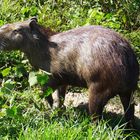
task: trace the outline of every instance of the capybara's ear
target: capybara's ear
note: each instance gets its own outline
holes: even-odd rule
[[[41,32],[39,30],[39,26],[37,22],[37,18],[33,18],[29,20],[29,25],[32,35],[32,37],[36,40],[37,38],[37,41],[39,37],[38,33]]]
[[[30,30],[34,30],[38,28],[37,19],[38,18],[34,17],[30,19],[29,22],[29,27],[32,29]]]
[[[37,17],[33,17],[29,20],[31,21],[35,21],[38,22],[38,21]]]

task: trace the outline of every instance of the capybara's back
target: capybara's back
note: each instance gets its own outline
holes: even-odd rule
[[[102,90],[102,89],[106,89],[110,90],[112,95],[118,93],[130,91],[134,91],[137,86],[138,77],[139,69],[138,63],[135,55],[129,43],[117,33],[109,29],[104,28],[100,26],[86,26],[88,27],[83,27],[73,30],[68,31],[63,33],[60,33],[51,37],[50,40],[58,44],[60,50],[57,55],[57,65],[56,62],[53,70],[55,74],[55,68],[57,69],[56,71],[60,73],[62,77],[65,73],[67,75],[66,80],[71,79],[69,84],[76,85],[81,84],[80,79],[84,81],[88,87],[91,83],[100,84],[98,88]],[[74,79],[72,75],[75,75]],[[78,78],[75,79],[76,75]],[[77,83],[77,79],[79,79]]]

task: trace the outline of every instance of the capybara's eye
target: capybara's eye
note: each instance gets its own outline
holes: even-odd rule
[[[12,31],[12,36],[14,36],[18,34],[22,34],[22,30],[20,29],[16,29]]]
[[[16,29],[14,30],[13,31],[14,35],[15,34],[19,33],[19,31],[20,30]]]

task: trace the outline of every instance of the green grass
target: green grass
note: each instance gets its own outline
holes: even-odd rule
[[[20,124],[21,126],[20,130],[14,133],[14,131],[9,129],[9,133],[4,137],[0,137],[3,139],[16,139],[14,138],[21,140],[67,140],[75,140],[73,139],[80,140],[94,140],[92,139],[99,140],[113,140],[124,139],[124,140],[128,137],[132,139],[138,140],[138,135],[137,137],[133,134],[134,135],[128,134],[124,134],[124,128],[125,127],[116,125],[115,129],[110,127],[106,122],[102,121],[97,125],[94,124],[90,122],[90,118],[89,120],[87,116],[86,118],[83,116],[75,115],[70,111],[66,116],[62,116],[59,118],[52,118],[48,120],[43,117],[41,119],[41,116],[37,116],[33,118],[28,118],[28,120],[26,123],[24,122]],[[17,124],[15,123],[16,128]]]
[[[17,92],[13,90],[8,94],[1,95],[1,98],[5,101],[1,108],[0,121],[0,140],[12,140],[16,139],[21,140],[74,140],[116,140],[121,139],[126,140],[128,137],[133,140],[138,140],[140,137],[139,135],[131,131],[127,132],[125,129],[123,124],[119,124],[119,117],[114,118],[108,117],[109,121],[107,119],[101,121],[97,124],[91,122],[90,116],[83,112],[69,107],[66,111],[62,110],[53,110],[49,109],[46,105],[44,100],[39,97],[39,89],[35,88],[22,92]]]
[[[120,138],[121,139],[125,139],[129,136],[127,134],[126,136],[121,132],[123,132],[122,128],[117,128],[112,129],[104,122],[100,123],[97,127],[96,125],[91,123],[86,119],[84,119],[80,122],[77,121],[79,120],[72,120],[74,119],[68,120],[62,118],[62,120],[58,121],[50,122],[43,124],[37,129],[36,130],[33,128],[28,127],[27,129],[22,131],[20,137],[19,135],[19,139],[26,140],[36,139],[41,140],[56,140],[54,139],[60,140],[64,139],[65,140],[75,140],[73,139],[80,140],[84,140],[82,139],[89,140],[95,139],[104,140],[108,140],[112,139],[116,140]]]

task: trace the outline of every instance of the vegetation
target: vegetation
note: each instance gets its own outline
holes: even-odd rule
[[[61,116],[58,110],[51,111],[45,104],[44,101],[40,96],[40,85],[44,84],[48,79],[47,75],[40,73],[33,72],[33,71],[26,58],[21,52],[4,53],[0,52],[0,82],[1,86],[0,91],[0,139],[20,139],[22,140],[41,139],[103,139],[113,140],[130,138],[136,140],[140,139],[140,136],[133,133],[124,134],[124,126],[119,126],[119,124],[112,128],[109,126],[107,122],[101,122],[97,125],[91,123],[87,115],[78,113],[71,109],[63,112]],[[0,26],[5,24],[24,20],[34,16],[38,17],[40,23],[59,32],[73,28],[90,24],[106,26],[120,32],[130,40],[140,63],[140,0],[107,0],[109,1],[101,0],[70,0],[18,0],[0,0]],[[39,85],[34,86],[37,82]],[[50,94],[51,90],[47,93]]]

